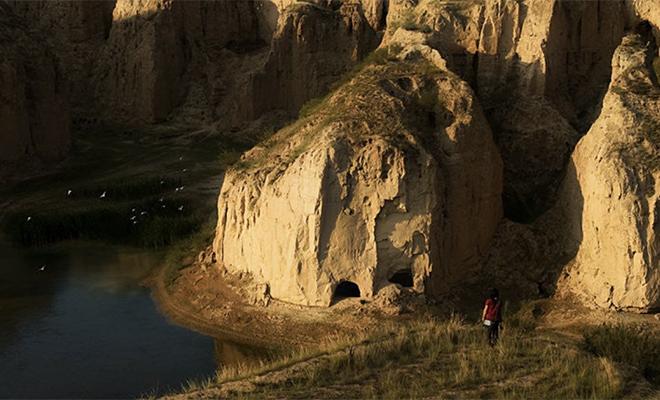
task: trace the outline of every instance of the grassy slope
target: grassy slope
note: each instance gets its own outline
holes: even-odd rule
[[[510,317],[499,343],[493,349],[486,344],[484,328],[464,321],[457,314],[447,318],[428,317],[390,324],[363,336],[323,343],[314,351],[295,353],[257,367],[237,367],[220,371],[217,378],[204,382],[191,382],[186,389],[186,393],[175,398],[221,397],[242,398],[375,398],[383,399],[424,398],[594,398],[651,397],[659,393],[660,338],[654,336],[648,328],[641,325],[605,325],[582,329],[583,338],[576,340],[557,340],[556,336],[535,328],[536,322],[529,312],[529,307]]]

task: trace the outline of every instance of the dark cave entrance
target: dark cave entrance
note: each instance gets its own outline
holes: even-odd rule
[[[389,278],[389,282],[393,283],[398,284],[404,287],[413,287],[413,276],[411,270],[404,270],[396,273]]]
[[[334,292],[333,297],[333,303],[339,300],[350,297],[361,297],[360,290],[358,285],[352,282],[348,281],[343,281],[337,286]]]

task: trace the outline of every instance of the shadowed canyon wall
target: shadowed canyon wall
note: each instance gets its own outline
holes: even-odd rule
[[[70,142],[68,90],[65,74],[59,57],[42,32],[34,31],[29,28],[27,21],[18,14],[7,3],[0,3],[0,91],[0,179],[29,170],[36,169],[43,163],[58,161],[66,155]]]

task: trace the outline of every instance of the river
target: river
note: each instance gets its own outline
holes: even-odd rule
[[[163,394],[179,389],[186,381],[211,377],[219,366],[259,355],[259,350],[215,339],[173,324],[160,312],[148,289],[139,283],[161,263],[163,256],[156,252],[85,243],[73,242],[43,248],[23,250],[0,244],[0,388],[0,398],[129,398]]]

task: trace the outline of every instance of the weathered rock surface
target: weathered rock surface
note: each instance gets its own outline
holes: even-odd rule
[[[39,162],[51,162],[61,160],[66,154],[70,145],[69,112],[67,85],[57,56],[43,36],[29,30],[26,22],[8,4],[0,3],[0,89],[0,178],[5,178],[21,170],[38,167]]]
[[[218,202],[219,219],[214,246],[219,262],[230,271],[251,273],[256,281],[267,283],[274,298],[301,304],[329,305],[339,284],[348,280],[358,286],[362,297],[370,298],[397,273],[410,274],[414,290],[434,296],[468,275],[485,249],[501,217],[501,162],[487,123],[469,87],[452,73],[438,69],[421,56],[424,52],[403,50],[401,54],[407,61],[378,60],[322,104],[315,114],[281,131],[268,143],[249,152],[239,166],[228,172]]]
[[[447,60],[450,68],[470,83],[486,108],[500,104],[515,96],[544,96],[551,100],[565,118],[580,128],[592,121],[594,111],[603,95],[610,77],[610,62],[613,51],[620,42],[628,19],[624,1],[599,0],[595,1],[530,0],[520,1],[487,0],[482,2],[422,2],[416,10],[416,23],[438,32],[435,45]]]
[[[267,44],[262,34],[262,27],[255,2],[197,1],[173,2],[156,0],[142,1],[119,0],[114,8],[113,21],[105,49],[97,64],[95,75],[101,82],[97,94],[110,116],[152,123],[168,118],[174,109],[186,101],[201,104],[200,119],[204,120],[204,113],[213,120],[213,103],[224,83],[215,64],[237,53],[254,50]]]
[[[660,240],[658,224],[660,217],[660,164],[658,156],[660,148],[660,92],[654,72],[649,68],[652,57],[657,57],[658,49],[649,27],[643,35],[627,36],[614,55],[612,81],[604,101],[601,115],[587,134],[578,144],[572,157],[560,204],[569,219],[572,244],[577,253],[561,285],[563,289],[578,293],[589,305],[639,311],[653,310],[660,308]]]
[[[300,3],[283,10],[272,42],[270,55],[263,68],[255,73],[243,104],[251,109],[239,113],[248,115],[248,119],[257,117],[268,111],[282,110],[295,117],[302,105],[310,99],[327,94],[332,83],[338,80],[340,76],[354,66],[379,45],[380,37],[370,23],[360,2],[338,2],[338,7],[322,7],[310,4]],[[371,12],[378,15],[377,10]]]

